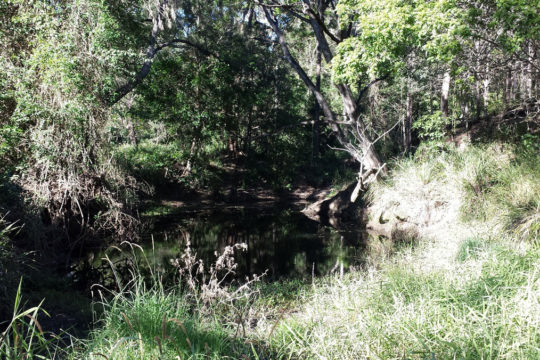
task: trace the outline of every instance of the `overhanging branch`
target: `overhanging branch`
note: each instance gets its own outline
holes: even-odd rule
[[[136,88],[146,77],[150,72],[155,56],[162,50],[169,47],[173,47],[177,44],[182,44],[194,48],[206,56],[210,56],[227,63],[226,61],[222,59],[216,54],[212,52],[200,45],[185,39],[174,39],[168,42],[155,46],[155,36],[153,36],[150,44],[146,51],[146,58],[140,70],[136,73],[134,77],[125,84],[119,88],[109,100],[107,105],[112,106],[118,102]]]
[[[376,84],[377,82],[382,81],[388,78],[389,75],[384,75],[386,76],[383,76],[373,80],[370,82],[360,90],[358,96],[356,100],[356,105],[359,106],[361,101],[363,97],[372,85]]]

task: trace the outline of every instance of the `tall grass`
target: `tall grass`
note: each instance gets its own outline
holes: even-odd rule
[[[173,261],[174,266],[180,269],[183,276],[173,288],[164,288],[162,274],[148,259],[141,247],[128,243],[131,251],[121,253],[129,258],[132,265],[128,282],[121,278],[113,262],[107,257],[116,280],[117,290],[109,290],[99,286],[94,289],[98,299],[94,305],[98,319],[88,339],[76,341],[66,357],[70,359],[88,358],[125,359],[243,359],[252,355],[255,350],[252,345],[248,345],[238,332],[239,324],[233,324],[227,319],[239,309],[246,310],[231,299],[230,295],[244,295],[247,303],[252,293],[244,291],[250,283],[230,292],[222,283],[218,271],[224,268],[218,264],[226,263],[230,267],[225,269],[232,271],[235,267],[232,248],[222,254],[210,268],[210,279],[205,281],[206,274],[191,271],[205,268],[205,264],[193,254],[189,245],[182,257]],[[236,304],[237,308],[224,308],[222,298],[228,296],[227,301]],[[212,295],[220,294],[220,299],[213,299],[205,290],[212,290]]]
[[[540,153],[517,147],[513,149],[507,148],[500,145],[491,145],[484,147],[475,147],[464,153],[455,155],[456,170],[462,174],[463,187],[465,198],[462,208],[462,218],[466,220],[477,220],[500,223],[504,230],[517,232],[519,238],[531,241],[537,240],[540,228]]]
[[[147,289],[142,285],[142,281],[137,281],[137,285],[130,291],[114,293],[113,298],[105,299],[95,306],[102,306],[102,315],[95,329],[87,340],[78,342],[69,358],[76,359],[83,358],[136,359],[219,359],[237,353],[239,359],[242,352],[250,354],[250,349],[238,339],[233,339],[220,322],[200,317],[195,309],[193,309],[182,293],[174,290],[167,291],[159,287]]]
[[[48,314],[42,308],[42,302],[37,306],[23,310],[21,290],[22,284],[22,279],[18,287],[15,298],[12,317],[9,323],[0,325],[3,330],[0,334],[0,358],[8,360],[31,359],[51,359],[55,357],[57,346],[52,343],[56,338],[46,335],[38,319],[41,312],[48,316]]]
[[[505,245],[491,246],[474,244],[474,255],[455,261],[449,269],[434,271],[424,271],[410,263],[422,259],[423,248],[403,253],[381,267],[380,271],[373,271],[366,274],[354,273],[342,280],[336,279],[327,285],[318,287],[299,312],[285,321],[278,329],[272,341],[282,357],[309,359],[540,359],[540,249],[529,244],[522,252]]]
[[[400,161],[390,180],[371,189],[371,207],[375,219],[389,217],[416,224],[420,241],[405,242],[389,255],[367,264],[365,269],[336,277],[330,276],[305,284],[294,283],[263,285],[256,301],[237,301],[236,296],[224,306],[223,298],[237,293],[235,289],[209,287],[211,283],[199,283],[195,286],[164,288],[158,273],[150,268],[150,280],[140,275],[146,272],[134,266],[129,284],[119,279],[116,292],[95,287],[96,326],[87,339],[75,339],[62,356],[71,359],[413,359],[540,359],[540,246],[538,242],[540,186],[538,155],[493,144],[470,148],[462,152],[441,148],[437,154],[421,155]],[[19,357],[30,353],[53,359],[59,350],[46,342],[36,321],[39,307],[23,312],[17,304],[12,323],[6,330],[10,340],[0,342],[0,352],[16,351]],[[199,261],[188,253],[173,262],[178,268],[182,259],[185,269],[199,269]],[[204,285],[216,296],[198,300]],[[196,271],[190,280],[195,283],[204,277]],[[218,278],[210,277],[215,284],[222,284]],[[253,288],[244,294],[254,294]]]
[[[414,157],[400,160],[395,164],[392,175],[385,181],[372,187],[369,195],[373,217],[383,216],[387,217],[395,215],[401,219],[408,218],[422,226],[431,225],[444,220],[455,224],[460,220],[467,222],[487,223],[498,231],[517,232],[519,238],[531,241],[537,240],[540,228],[540,153],[522,147],[495,143],[467,147],[463,152],[445,145],[435,149],[420,149]]]

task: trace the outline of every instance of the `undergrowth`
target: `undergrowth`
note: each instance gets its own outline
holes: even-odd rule
[[[484,147],[474,147],[464,153],[455,155],[455,170],[462,173],[463,188],[465,197],[461,210],[462,218],[467,221],[473,220],[500,223],[505,231],[516,232],[519,238],[530,241],[537,240],[540,228],[540,156],[538,152],[532,151],[519,147],[511,149],[502,145],[492,145]]]
[[[42,303],[36,306],[25,309],[23,309],[22,295],[21,293],[22,279],[18,287],[15,297],[12,316],[7,324],[1,324],[0,341],[0,358],[8,360],[31,359],[48,359],[55,358],[59,349],[55,342],[56,338],[49,336],[44,331],[38,319],[39,315],[43,313],[48,316],[47,312],[42,307]]]
[[[447,145],[442,145],[419,149],[413,157],[403,159],[394,164],[394,171],[388,179],[371,187],[368,197],[371,202],[372,215],[385,217],[394,216],[399,220],[410,219],[421,226],[437,223],[446,220],[453,222],[483,223],[495,227],[497,231],[514,232],[522,240],[533,241],[538,238],[540,227],[540,154],[524,146],[495,143],[480,145],[470,146],[461,151]],[[454,215],[459,215],[459,219],[455,219]]]
[[[485,144],[460,151],[444,145],[418,151],[415,156],[397,162],[391,175],[386,181],[373,186],[369,195],[372,222],[414,225],[421,237],[416,246],[402,247],[397,253],[362,272],[351,273],[342,278],[333,278],[314,287],[298,311],[279,325],[271,343],[282,358],[323,359],[535,359],[540,357],[540,252],[538,241],[540,180],[538,154],[519,147],[496,144]]]
[[[113,297],[102,301],[94,306],[102,306],[104,315],[88,340],[79,341],[68,358],[74,359],[87,358],[128,359],[220,359],[229,354],[245,352],[249,354],[249,348],[237,339],[231,338],[226,328],[217,320],[202,319],[185,298],[183,292],[171,290],[166,291],[161,287],[146,288],[139,283],[128,292],[115,293]]]

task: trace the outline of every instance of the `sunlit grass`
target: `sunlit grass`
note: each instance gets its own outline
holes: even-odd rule
[[[326,284],[316,286],[299,311],[286,319],[279,327],[271,342],[284,358],[333,359],[540,359],[540,249],[537,244],[540,194],[540,175],[537,155],[495,144],[458,151],[444,148],[437,153],[399,161],[389,179],[371,188],[372,221],[400,221],[404,219],[416,222],[421,236],[417,246],[403,248],[398,253],[365,271],[333,279]]]
[[[219,359],[235,353],[250,353],[250,349],[239,340],[232,338],[219,322],[200,318],[195,309],[191,308],[181,293],[173,291],[165,291],[161,288],[145,289],[141,286],[129,292],[116,293],[113,298],[100,302],[94,306],[103,306],[103,316],[90,336],[88,340],[80,341],[69,358],[75,359],[84,358],[98,358],[103,354],[109,359]]]
[[[364,274],[351,274],[342,280],[336,278],[330,285],[318,287],[303,309],[279,326],[279,332],[273,339],[275,347],[280,349],[282,355],[316,359],[451,359],[455,358],[472,359],[531,359],[540,357],[540,311],[540,250],[530,246],[525,254],[518,253],[510,247],[502,245],[491,250],[480,250],[477,258],[455,263],[451,271],[425,272],[411,269],[398,259],[391,263],[385,264],[379,272]]]

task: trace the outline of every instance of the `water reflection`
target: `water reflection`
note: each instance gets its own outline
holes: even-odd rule
[[[366,240],[366,233],[357,230],[339,231],[320,224],[295,211],[285,210],[246,208],[226,209],[228,210],[182,213],[154,217],[146,219],[146,229],[141,245],[152,266],[163,273],[173,274],[174,270],[170,264],[170,260],[179,257],[185,249],[187,239],[190,239],[191,247],[207,265],[216,261],[216,252],[221,253],[226,246],[241,243],[247,243],[247,252],[237,252],[235,257],[238,264],[237,275],[242,277],[267,271],[267,279],[272,280],[283,278],[306,278],[328,274],[332,272],[343,273],[351,267],[362,263]],[[113,281],[113,275],[104,270],[111,264],[102,260],[104,252],[85,264],[86,275],[92,272],[108,279],[100,279],[101,284]],[[121,267],[131,265],[132,260],[121,256],[113,250],[109,250],[109,258],[118,268],[117,273],[122,274]]]

